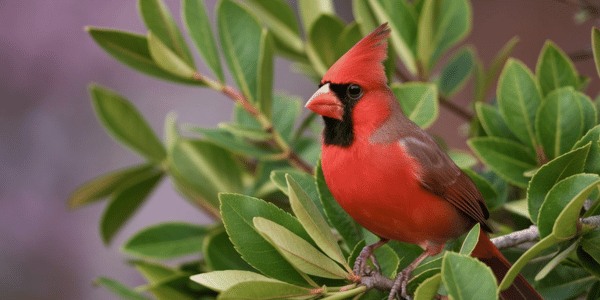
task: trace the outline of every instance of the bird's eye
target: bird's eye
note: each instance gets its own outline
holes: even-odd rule
[[[361,87],[355,84],[350,84],[347,89],[347,96],[352,99],[355,100],[359,99],[362,95],[363,92]]]

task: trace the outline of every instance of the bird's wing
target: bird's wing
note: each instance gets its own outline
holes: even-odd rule
[[[470,178],[458,168],[446,153],[441,150],[431,137],[421,130],[414,130],[410,136],[405,136],[400,139],[400,143],[411,156],[416,159],[421,167],[419,175],[422,187],[448,201],[461,211],[474,220],[480,223],[486,231],[492,231],[486,221],[489,216],[483,197]]]

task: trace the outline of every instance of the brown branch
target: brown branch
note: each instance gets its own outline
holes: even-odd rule
[[[405,73],[403,69],[402,69],[398,66],[396,66],[394,70],[395,75],[403,82],[415,81],[409,75]]]
[[[439,96],[440,104],[465,120],[468,121],[472,120],[474,116],[473,113],[472,113],[461,107],[450,101],[446,98],[442,96]]]
[[[272,145],[282,151],[282,158],[288,160],[290,164],[299,169],[308,173],[312,173],[313,167],[303,160],[287,143],[274,128],[270,120],[254,105],[241,93],[232,87],[210,79],[198,73],[194,73],[193,79],[204,83],[209,87],[222,93],[229,98],[240,105],[260,123],[263,129],[272,136]]]
[[[575,62],[583,61],[591,59],[593,59],[593,53],[591,49],[584,49],[576,51],[568,54],[569,58],[573,60]]]

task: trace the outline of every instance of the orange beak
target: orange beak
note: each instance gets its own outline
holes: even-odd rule
[[[305,107],[318,114],[327,117],[333,118],[341,121],[343,118],[344,110],[344,106],[335,94],[330,90],[329,83],[326,83],[318,89],[308,101],[305,106]]]

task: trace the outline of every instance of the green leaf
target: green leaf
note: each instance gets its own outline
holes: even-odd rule
[[[303,101],[300,97],[296,96],[278,93],[274,95],[273,110],[273,119],[272,121],[275,128],[286,141],[292,142],[295,122],[302,113]]]
[[[511,201],[506,203],[506,204],[502,207],[508,211],[526,218],[531,218],[529,213],[527,199],[518,199],[520,200]]]
[[[398,84],[393,84],[391,87],[394,94],[401,106],[405,115],[411,120],[421,127],[426,128],[432,125],[437,118],[439,112],[437,89],[435,85],[429,83],[411,82],[410,83]]]
[[[348,271],[352,269],[346,264],[345,259],[339,246],[327,223],[321,214],[318,208],[309,197],[299,184],[289,175],[285,176],[289,190],[288,194],[291,206],[294,213],[307,232],[320,249],[331,258],[346,267]]]
[[[155,263],[144,261],[133,261],[132,263],[138,271],[150,284],[145,288],[148,290],[159,300],[179,299],[186,300],[191,300],[195,299],[195,292],[189,288],[189,274],[167,266]]]
[[[497,299],[498,295],[498,291],[496,285],[496,280],[490,268],[476,259],[469,256],[452,252],[446,252],[442,261],[442,280],[450,298],[458,300],[463,299]],[[472,279],[477,277],[477,281]]]
[[[550,248],[562,241],[556,237],[552,233],[538,242],[519,257],[519,258],[512,266],[506,274],[504,278],[499,285],[499,290],[503,290],[507,289],[518,275],[525,265],[539,254],[544,250]]]
[[[187,79],[192,79],[196,73],[195,69],[179,57],[149,30],[147,39],[148,41],[148,46],[151,56],[158,66],[172,74]]]
[[[109,244],[115,235],[143,203],[161,179],[163,175],[162,171],[154,170],[154,172],[142,174],[138,177],[132,178],[127,185],[118,191],[116,191],[106,207],[100,221],[100,228],[102,239],[105,244]]]
[[[304,55],[304,45],[300,35],[299,26],[294,11],[289,3],[283,0],[272,0],[268,1],[254,0],[239,2],[255,15],[269,30],[273,35],[277,48],[285,55],[295,58],[302,58]]]
[[[218,297],[219,300],[236,300],[243,299],[245,300],[256,299],[309,299],[314,297],[310,289],[283,282],[273,281],[247,281],[239,283],[224,291]]]
[[[590,150],[587,157],[586,164],[584,168],[585,172],[600,174],[600,125],[598,125],[588,131],[573,147],[573,149],[579,148],[591,142]]]
[[[258,60],[258,67],[256,71],[257,89],[256,97],[257,101],[257,108],[270,120],[272,116],[273,97],[272,93],[273,85],[274,61],[274,50],[275,48],[270,33],[265,29],[262,30],[260,38],[260,52]]]
[[[239,270],[225,270],[221,271],[216,271],[205,273],[197,274],[190,277],[191,280],[196,282],[218,292],[224,291],[242,282],[280,282],[276,280],[254,272]]]
[[[486,94],[489,88],[494,84],[496,80],[495,80],[505,63],[510,56],[518,42],[519,42],[519,38],[515,36],[508,41],[498,52],[492,61],[492,63],[488,70],[484,72],[481,69],[481,74],[477,74],[475,77],[475,102],[481,102],[485,100]],[[475,72],[479,71],[476,67]]]
[[[481,102],[475,103],[475,108],[477,115],[477,117],[484,130],[486,135],[496,137],[503,138],[516,141],[517,139],[512,133],[500,112],[499,109],[491,105]]]
[[[427,279],[441,273],[442,255],[440,254],[426,260],[422,263],[413,271],[413,275],[407,286],[407,290],[411,291],[415,291],[420,284]]]
[[[326,183],[320,161],[319,160],[315,173],[317,188],[321,202],[322,202],[325,213],[328,219],[345,241],[347,246],[351,248],[363,239],[361,228],[340,206],[333,197]]]
[[[348,273],[332,260],[314,247],[310,243],[296,235],[284,227],[270,220],[259,217],[254,217],[253,223],[258,232],[274,246],[295,268],[304,273],[325,278],[339,279],[343,279],[347,277]]]
[[[380,264],[382,275],[393,278],[396,276],[397,271],[400,264],[400,259],[394,250],[388,245],[383,245],[374,251],[374,254],[377,260]]]
[[[243,259],[255,268],[270,277],[296,284],[307,285],[303,276],[267,241],[255,230],[252,221],[254,217],[260,217],[275,221],[283,226],[298,236],[305,240],[311,239],[296,219],[274,205],[261,200],[247,196],[235,194],[220,194],[221,208],[221,215],[228,234],[237,251],[241,254]]]
[[[597,279],[597,278],[584,269],[587,264],[583,264],[584,268],[578,267],[573,267],[561,264],[547,276],[542,280],[536,283],[536,290],[539,291],[543,299],[553,299],[562,300],[573,299],[578,296],[584,294]]]
[[[415,53],[418,16],[411,5],[406,0],[370,0],[368,2],[371,10],[377,18],[379,24],[387,22],[391,30],[390,37],[391,44],[394,50],[398,55],[409,73],[413,75],[417,75],[417,66],[415,57]]]
[[[551,189],[547,196],[542,208],[544,208],[546,201],[550,201],[548,205],[554,204],[558,204],[566,199],[564,208],[560,211],[554,223],[552,230],[553,234],[558,238],[565,239],[571,238],[577,234],[579,224],[578,219],[583,205],[589,194],[598,189],[600,182],[600,176],[593,174],[578,174],[565,179],[560,182]],[[541,213],[538,222],[541,220],[542,215]],[[542,234],[542,230],[540,226],[540,235]]]
[[[441,95],[447,98],[451,97],[463,88],[472,73],[475,62],[475,56],[474,49],[468,46],[460,49],[452,56],[442,70],[440,76],[438,83],[438,87]]]
[[[596,65],[596,69],[600,77],[600,30],[597,28],[593,27],[592,30],[591,35],[592,45],[594,60]]]
[[[566,249],[555,256],[539,271],[535,277],[535,280],[538,281],[542,280],[564,260],[568,258],[577,248],[578,244],[577,243],[573,243]]]
[[[416,52],[423,69],[426,73],[433,68],[438,60],[446,51],[464,38],[470,32],[472,24],[472,10],[469,2],[465,0],[444,0],[440,1],[430,0],[425,0],[423,6],[422,10],[419,16],[417,42]]]
[[[536,127],[538,139],[547,157],[552,159],[569,150],[584,133],[584,109],[581,102],[577,100],[577,95],[572,87],[565,87],[551,92],[540,106],[536,118]]]
[[[435,297],[438,293],[438,289],[439,289],[442,282],[441,274],[437,274],[424,280],[418,287],[415,292],[414,297],[415,300],[426,300],[435,299]]]
[[[539,55],[536,67],[536,74],[538,78],[541,89],[543,95],[547,95],[552,91],[559,88],[569,86],[575,88],[579,85],[578,75],[573,63],[561,49],[551,41],[546,41],[546,42]]]
[[[470,255],[476,246],[479,240],[480,230],[480,225],[478,222],[468,233],[463,242],[460,249],[460,254],[469,255]]]
[[[468,144],[478,157],[492,170],[507,181],[513,184],[523,188],[527,187],[528,179],[523,174],[536,166],[536,160],[532,153],[524,146],[518,143],[505,139],[493,137],[477,137],[469,139]]]
[[[600,299],[600,281],[598,281],[594,283],[587,296],[585,299],[588,300]]]
[[[180,271],[162,264],[157,263],[148,261],[136,260],[131,262],[133,265],[148,282],[152,284],[182,276],[182,275],[186,274]]]
[[[323,208],[321,203],[319,200],[319,196],[315,182],[314,178],[311,174],[293,169],[279,169],[271,172],[270,179],[277,187],[280,190],[285,194],[289,196],[289,190],[287,181],[286,177],[287,175],[291,176],[294,180],[307,195],[309,200],[311,200],[317,208],[319,213],[322,215],[324,214]]]
[[[558,182],[565,178],[583,171],[584,166],[587,154],[591,146],[586,145],[566,153],[544,165],[536,172],[529,183],[527,190],[527,199],[530,217],[533,223],[537,224],[540,208],[550,189]]]
[[[530,70],[520,61],[513,59],[509,59],[506,64],[500,76],[498,84],[497,93],[499,109],[507,125],[518,138],[532,149],[535,149],[537,142],[535,132],[535,118],[537,110],[541,103],[541,96],[539,88]]]
[[[113,293],[115,295],[119,297],[119,299],[128,300],[148,300],[148,298],[131,288],[113,279],[108,278],[104,277],[98,277],[93,284],[102,286]]]
[[[232,75],[243,95],[248,98],[251,103],[258,103],[259,99],[259,92],[261,61],[261,46],[262,36],[266,34],[256,18],[245,8],[235,1],[225,0],[219,2],[217,9],[217,21],[221,43],[224,55]]]
[[[468,152],[456,149],[450,149],[447,153],[452,160],[458,167],[462,169],[466,169],[471,168],[477,165],[478,161],[475,157]]]
[[[146,121],[131,103],[126,99],[114,92],[101,86],[93,84],[89,88],[92,97],[92,101],[96,114],[106,129],[115,139],[134,150],[138,152],[154,163],[160,163],[166,158],[166,152],[163,146]]]
[[[379,25],[379,21],[377,20],[375,15],[370,6],[369,1],[359,0],[352,0],[352,9],[353,15],[355,20],[359,26],[362,35],[365,36],[371,32]]]
[[[187,223],[174,222],[164,223],[148,227],[137,233],[127,241],[123,247],[123,251],[131,255],[159,259],[167,259],[197,253],[201,247],[202,243],[207,232],[205,227]]]
[[[266,141],[271,138],[271,134],[263,130],[252,127],[248,127],[235,123],[219,123],[217,128],[223,129],[235,136],[241,138],[247,138],[251,140],[260,141]]]
[[[596,107],[594,103],[590,97],[578,91],[574,92],[577,96],[576,99],[578,100],[579,104],[582,108],[583,112],[583,120],[584,128],[583,133],[585,133],[592,128],[597,124],[598,117],[598,113]]]
[[[307,45],[306,47],[307,55],[314,69],[320,76],[324,75],[331,65],[339,58],[337,48],[337,41],[344,29],[344,22],[339,17],[331,15],[320,15],[314,22],[309,31]]]
[[[223,129],[194,128],[191,130],[202,134],[204,139],[213,143],[236,154],[256,158],[262,160],[276,160],[281,159],[281,153],[277,152],[273,149],[255,144],[235,136],[228,131]]]
[[[334,6],[332,0],[298,0],[298,9],[304,28],[304,32],[310,32],[314,26],[313,24],[323,15],[335,15]]]
[[[211,28],[211,23],[206,10],[205,1],[203,0],[182,0],[182,14],[185,25],[194,43],[208,66],[217,77],[222,84],[225,80],[215,40]]]
[[[97,44],[113,57],[122,63],[134,69],[155,77],[180,83],[195,84],[201,84],[200,81],[185,79],[174,75],[164,70],[155,63],[150,54],[148,47],[148,42],[145,36],[127,32],[110,29],[97,28],[93,27],[86,27],[86,30],[91,36]]]
[[[337,52],[336,56],[340,57],[344,54],[356,44],[362,37],[359,24],[355,22],[351,22],[353,23],[348,24],[340,34],[337,40],[337,46],[336,48]]]
[[[211,271],[224,270],[240,270],[253,271],[254,269],[243,260],[235,249],[226,232],[224,227],[218,227],[211,231],[204,239],[201,253],[203,254],[207,269]]]
[[[193,66],[194,62],[191,54],[179,29],[167,7],[165,5],[162,0],[139,0],[138,3],[140,14],[147,28],[151,31],[169,48],[179,57],[186,62],[188,66]]]
[[[174,145],[169,158],[170,168],[184,179],[196,193],[202,197],[212,207],[218,207],[217,193],[221,192],[239,192],[243,191],[243,185],[241,181],[242,174],[242,170],[235,158],[231,153],[211,143],[205,141],[181,139]]]
[[[180,195],[192,204],[208,213],[213,217],[218,218],[219,214],[218,203],[215,203],[214,199],[205,198],[206,192],[206,188],[202,186],[198,187],[198,183],[194,182],[192,177],[189,179],[181,174],[180,174],[178,170],[173,167],[173,163],[169,161],[168,171],[173,187]]]
[[[585,252],[591,256],[598,263],[600,263],[600,229],[595,229],[585,234],[582,238],[580,244]]]
[[[170,152],[176,142],[180,139],[180,135],[178,126],[177,121],[177,116],[175,112],[171,112],[166,115],[164,126],[164,136],[165,144],[167,152]]]
[[[130,167],[111,172],[91,180],[85,183],[72,192],[68,200],[68,204],[69,208],[73,209],[102,200],[125,186],[131,178],[135,178],[142,175],[142,174],[153,173],[154,166],[150,164],[137,165],[139,166]]]

